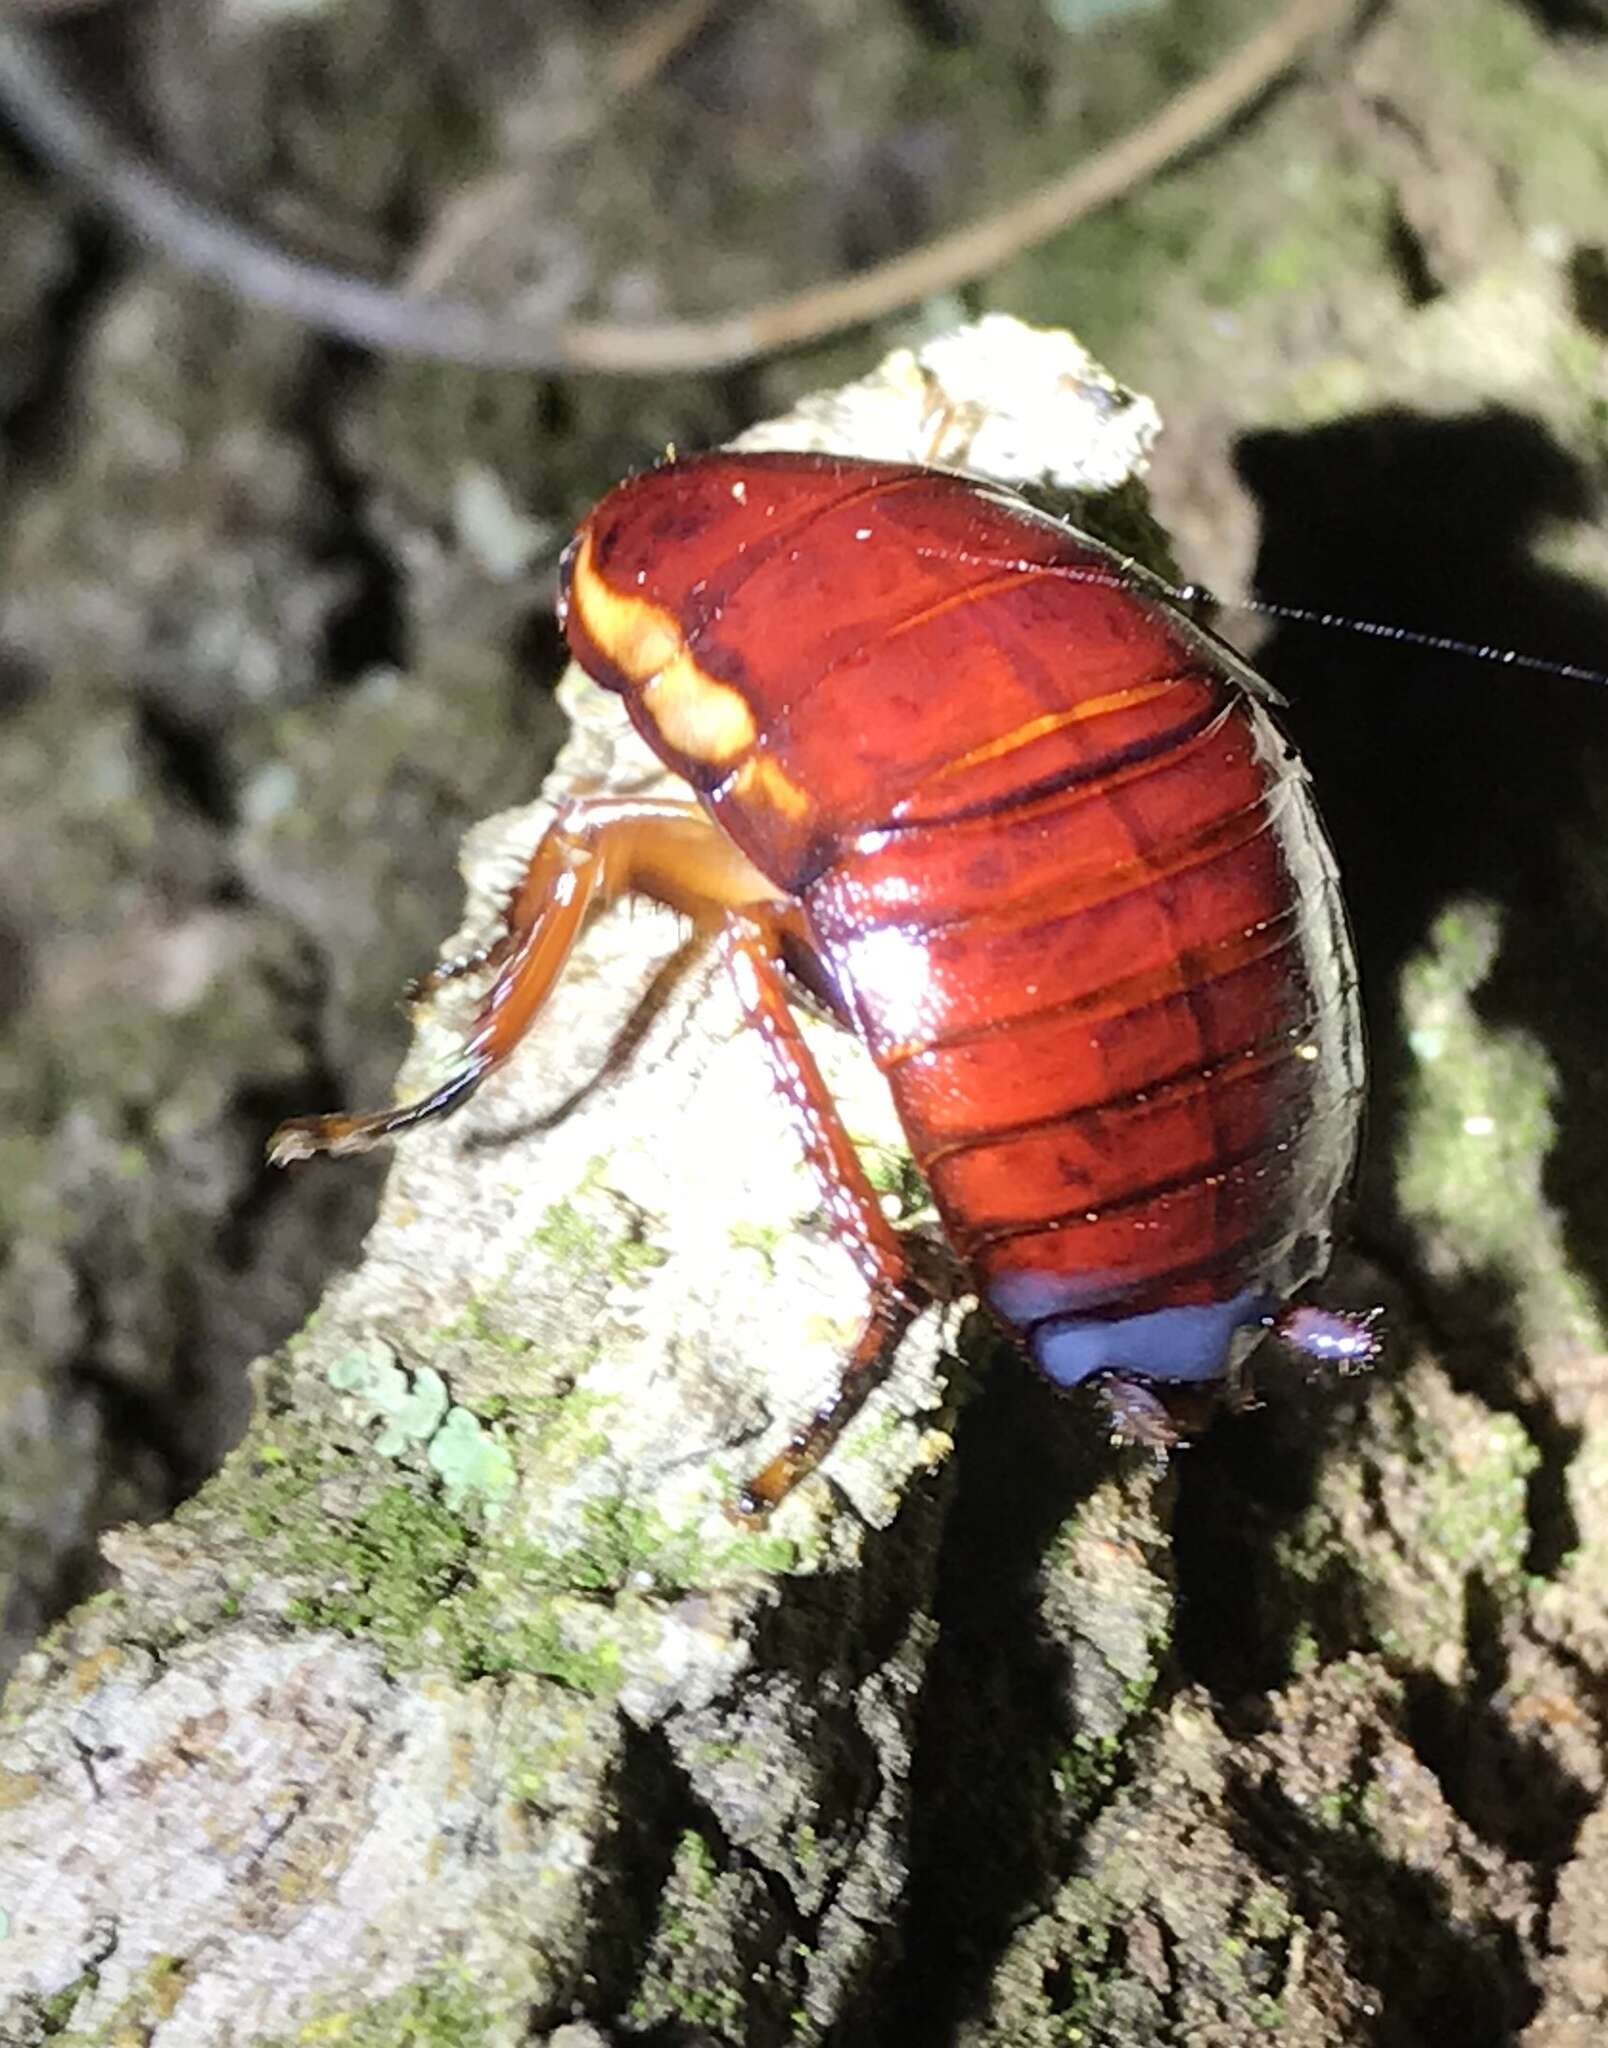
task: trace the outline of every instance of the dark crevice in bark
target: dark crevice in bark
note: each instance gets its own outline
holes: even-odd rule
[[[0,416],[0,448],[19,481],[48,474],[71,430],[73,396],[82,350],[97,313],[124,272],[125,264],[103,222],[74,212],[68,230],[72,254],[64,273],[40,307],[42,331],[34,373]]]
[[[238,821],[236,778],[218,727],[185,717],[172,702],[146,692],[137,700],[136,715],[140,741],[151,758],[158,782],[209,823],[226,831]]]
[[[1567,268],[1574,317],[1591,333],[1601,339],[1608,339],[1608,248],[1601,244],[1581,243],[1572,251]]]
[[[1392,208],[1387,231],[1388,250],[1391,265],[1400,281],[1404,296],[1411,307],[1419,308],[1432,303],[1443,295],[1444,287],[1437,275],[1429,252],[1423,239],[1400,206]]]
[[[1109,1453],[1087,1404],[1059,1399],[1002,1344],[990,1365],[986,1389],[965,1409],[957,1431],[955,1492],[939,1552],[934,1614],[939,1630],[916,1726],[911,1785],[911,1868],[897,1960],[879,2011],[882,2031],[864,2025],[845,2034],[851,2040],[948,2040],[985,1995],[992,1972],[1025,1911],[1042,1898],[1071,1855],[1055,1772],[1080,1732],[1073,1721],[1065,1645],[1044,1639],[1039,1611],[1045,1553],[1081,1497],[1094,1485]]]
[[[372,361],[361,352],[339,342],[321,341],[312,346],[294,413],[311,454],[315,475],[332,512],[328,528],[312,542],[311,557],[316,566],[338,565],[350,574],[351,590],[331,612],[325,628],[323,670],[330,683],[353,683],[377,667],[406,668],[408,656],[403,571],[373,527],[367,481],[351,462],[343,444],[340,418],[363,380],[373,374]]]

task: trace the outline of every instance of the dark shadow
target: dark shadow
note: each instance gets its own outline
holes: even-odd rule
[[[1246,1414],[1223,1414],[1207,1434],[1178,1455],[1173,1535],[1178,1594],[1174,1647],[1180,1674],[1210,1690],[1225,1726],[1242,1736],[1260,1729],[1270,1696],[1293,1678],[1296,1645],[1305,1644],[1325,1662],[1372,1644],[1365,1591],[1343,1559],[1336,1559],[1319,1582],[1291,1577],[1279,1554],[1279,1540],[1311,1507],[1319,1467],[1353,1432],[1357,1415],[1393,1370],[1388,1336],[1386,1352],[1373,1373],[1345,1380],[1295,1367],[1270,1343],[1254,1363],[1255,1382],[1265,1390],[1263,1405]],[[1371,1300],[1378,1296],[1373,1277],[1342,1263],[1326,1293],[1338,1301],[1354,1288]]]
[[[1354,2038],[1358,2048],[1511,2048],[1540,2001],[1514,1928],[1495,1920],[1460,1925],[1448,1887],[1431,1872],[1410,1868],[1375,1845],[1363,1823],[1330,1825],[1295,1803],[1274,1779],[1239,1784],[1234,1797],[1254,1858],[1283,1877],[1296,1912],[1311,1924],[1336,1923],[1352,1969],[1363,1982],[1386,1988],[1386,1998]]]
[[[713,1833],[708,1815],[695,1799],[661,1729],[641,1729],[623,1714],[619,1719],[620,1753],[608,1802],[617,1824],[604,1835],[600,1861],[593,1877],[599,1901],[587,1921],[588,1945],[571,1982],[551,2007],[531,2012],[527,2039],[585,2015],[601,2018],[632,2007],[671,1876],[677,1844],[687,1830],[700,1830],[706,1839]],[[632,2036],[644,2048],[689,2048],[696,2034],[673,2023],[643,2029]],[[762,1924],[753,1930],[760,1953],[775,1930]]]
[[[13,923],[3,896],[0,896],[0,1030],[7,1028],[26,1006],[34,985],[34,966],[28,943],[19,923]]]
[[[1257,663],[1291,702],[1285,722],[1306,757],[1339,857],[1358,942],[1373,1058],[1371,1117],[1352,1233],[1387,1269],[1397,1300],[1358,1262],[1340,1261],[1329,1290],[1352,1307],[1387,1298],[1386,1329],[1427,1325],[1457,1388],[1520,1420],[1541,1454],[1528,1486],[1529,1571],[1554,1573],[1579,1541],[1566,1489],[1579,1431],[1560,1417],[1515,1325],[1511,1283],[1497,1271],[1437,1277],[1417,1264],[1417,1241],[1396,1208],[1393,1166],[1409,1058],[1397,1002],[1401,971],[1449,901],[1483,896],[1501,911],[1501,952],[1476,1005],[1493,1027],[1520,1027],[1543,1045],[1558,1071],[1557,1139],[1546,1163],[1546,1191],[1562,1216],[1569,1255],[1600,1300],[1608,1300],[1602,1190],[1608,1183],[1608,1067],[1600,1053],[1608,985],[1607,894],[1585,884],[1608,827],[1608,689],[1292,626],[1275,632]],[[1264,538],[1256,585],[1270,599],[1608,667],[1608,602],[1532,557],[1546,525],[1593,515],[1592,480],[1536,423],[1509,410],[1436,422],[1390,412],[1310,433],[1251,436],[1240,446],[1240,470],[1261,503]],[[1245,1418],[1227,1418],[1181,1459],[1174,1529],[1179,1591],[1177,1658],[1183,1674],[1209,1687],[1228,1726],[1253,1732],[1267,1692],[1289,1681],[1294,1644],[1324,1661],[1375,1642],[1363,1589],[1342,1556],[1322,1583],[1290,1582],[1277,1541],[1308,1509],[1319,1463],[1391,1370],[1389,1346],[1374,1378],[1330,1385],[1261,1367],[1268,1406]],[[1459,2006],[1398,2015],[1424,2031],[1375,2038],[1505,2041],[1525,2015],[1529,1981],[1503,1930],[1475,1939],[1454,1931],[1432,1885],[1335,1843],[1292,1810],[1278,1821],[1291,1840],[1291,1876],[1356,1921],[1344,1930],[1365,1978],[1385,1986],[1424,1984]],[[1466,1823],[1506,1853],[1538,1862],[1540,1884],[1569,1857],[1583,1811],[1582,1792],[1491,1703],[1505,1679],[1497,1617],[1480,1614],[1476,1588],[1468,1620],[1469,1679],[1455,1690],[1423,1679],[1410,1694],[1409,1737]]]
[[[1263,649],[1259,665],[1291,701],[1287,724],[1306,758],[1336,846],[1357,936],[1374,1067],[1370,1131],[1360,1189],[1361,1238],[1411,1275],[1391,1174],[1407,1058],[1397,1006],[1400,971],[1449,901],[1485,897],[1501,911],[1500,955],[1477,1005],[1493,1026],[1520,1026],[1543,1045],[1559,1072],[1558,1138],[1546,1164],[1546,1192],[1562,1212],[1570,1256],[1601,1302],[1608,1300],[1608,1065],[1600,1055],[1608,989],[1603,897],[1586,887],[1591,846],[1602,843],[1608,810],[1594,793],[1608,783],[1608,689],[1441,654],[1282,625]],[[1388,411],[1308,433],[1248,436],[1237,453],[1241,473],[1261,504],[1264,539],[1255,583],[1270,598],[1601,668],[1608,666],[1608,604],[1598,592],[1536,562],[1532,550],[1548,525],[1594,516],[1596,492],[1584,469],[1532,418],[1496,408],[1442,421]],[[1490,1333],[1489,1354],[1511,1349],[1506,1330]]]
[[[356,682],[377,667],[407,668],[409,656],[408,627],[403,600],[404,574],[391,549],[373,529],[370,480],[362,475],[345,448],[339,424],[360,384],[372,375],[372,359],[348,344],[326,339],[309,346],[306,369],[289,411],[312,457],[328,512],[323,531],[309,537],[309,553],[315,564],[344,571],[348,593],[331,610],[324,632],[324,675],[333,684]]]
[[[956,1487],[938,1560],[935,1617],[940,1630],[924,1688],[911,1773],[911,1870],[899,1955],[874,2007],[844,2021],[842,2042],[946,2042],[978,2004],[1022,1915],[1052,1888],[1066,1854],[1066,1808],[1051,1776],[1077,1734],[1067,1693],[1067,1645],[1044,1640],[1039,1605],[1045,1549],[1111,1457],[1089,1404],[1059,1398],[1001,1343],[981,1394],[963,1412],[957,1434]]]
[[[1549,29],[1575,34],[1608,34],[1608,0],[1523,0],[1524,8]]]
[[[1600,244],[1579,244],[1572,251],[1567,268],[1573,315],[1580,325],[1599,338],[1608,338],[1608,249]]]
[[[1573,1845],[1582,1821],[1595,1805],[1595,1796],[1565,1771],[1546,1742],[1516,1735],[1509,1719],[1493,1711],[1486,1702],[1427,1678],[1410,1688],[1407,1732],[1415,1752],[1435,1776],[1450,1805],[1477,1835],[1512,1857],[1556,1870],[1560,1843]]]
[[[710,1986],[753,1985],[752,2007],[723,2022],[719,2040],[741,2038],[747,2048],[784,2048],[799,2037],[777,1990],[785,1982],[789,1998],[803,1997],[806,1965],[837,1902],[843,1875],[837,1861],[845,1844],[861,1859],[876,1855],[877,1809],[891,1791],[885,1757],[864,1718],[865,1687],[897,1659],[913,1618],[930,1604],[937,1545],[934,1526],[946,1513],[949,1478],[912,1490],[891,1526],[870,1536],[855,1573],[785,1578],[755,1634],[751,1676],[738,1679],[722,1710],[722,1725],[741,1726],[751,1702],[756,1732],[774,1715],[796,1730],[813,1765],[807,1804],[802,1807],[821,1867],[820,1901],[806,1911],[767,1861],[732,1840],[659,1729],[636,1734],[630,1744],[636,1760],[667,1777],[673,1803],[649,1780],[659,1813],[642,1814],[631,1756],[632,1793],[619,1804],[643,1838],[639,1854],[618,1859],[624,1921],[631,1929],[634,1981],[618,1996],[585,2001],[599,2015],[630,2009],[638,1993],[674,1843],[685,1829],[697,1832],[718,1871],[741,1881],[745,1897],[736,1953],[707,1955]],[[862,2038],[882,2042],[880,2001],[898,1939],[892,1927],[877,1926],[868,1944],[859,1996],[871,2030]],[[646,2048],[700,2048],[717,2037],[696,2018],[665,2018],[631,2035]],[[684,1933],[678,1967],[695,1975],[702,1959],[695,1929]],[[856,2021],[833,2028],[833,2041],[854,2040]],[[885,1809],[883,1818],[896,1831],[901,1815]],[[605,1934],[612,1953],[624,1947],[619,1936]],[[592,1915],[600,1929],[610,1916]]]

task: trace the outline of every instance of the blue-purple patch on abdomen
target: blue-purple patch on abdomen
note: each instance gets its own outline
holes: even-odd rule
[[[1261,1288],[1248,1288],[1220,1303],[1178,1305],[1109,1318],[1070,1314],[1039,1321],[1026,1333],[1030,1350],[1041,1371],[1056,1384],[1070,1389],[1101,1373],[1114,1373],[1136,1380],[1162,1382],[1205,1382],[1225,1376],[1235,1358],[1237,1333],[1265,1323],[1275,1303]]]

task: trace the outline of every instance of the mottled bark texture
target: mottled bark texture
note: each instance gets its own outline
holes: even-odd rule
[[[133,261],[28,168],[0,159],[0,1456],[10,1645],[104,1582],[21,1669],[0,1777],[0,2039],[363,2047],[547,2040],[1570,2048],[1608,2028],[1608,755],[1601,693],[1276,630],[1263,661],[1318,779],[1358,930],[1380,1081],[1339,1300],[1387,1302],[1392,1340],[1379,1372],[1339,1390],[1272,1379],[1261,1412],[1215,1430],[1160,1483],[969,1331],[927,1329],[828,1475],[762,1540],[718,1516],[721,1491],[826,1369],[853,1295],[748,1049],[689,985],[583,1101],[673,931],[623,916],[600,925],[545,1030],[467,1120],[400,1152],[370,1258],[285,1350],[331,1265],[355,1258],[375,1180],[356,1165],[266,1180],[260,1141],[280,1114],[362,1099],[390,1085],[395,1000],[457,914],[449,850],[471,822],[537,788],[561,730],[545,678],[554,542],[583,503],[669,439],[686,447],[840,382],[880,351],[857,340],[740,379],[563,386],[397,363],[362,365]],[[1158,392],[1155,500],[1192,574],[1600,664],[1608,644],[1599,9],[1509,0],[1406,0],[1128,204],[1011,266],[984,301],[1057,325],[1071,319],[1123,376]],[[1209,10],[854,0],[721,7],[643,98],[620,101],[607,43],[638,16],[574,5],[232,9],[208,38],[197,0],[91,12],[89,60],[197,187],[374,271],[414,264],[461,289],[532,290],[622,312],[706,311],[885,252],[1063,161],[1194,67]],[[95,1530],[162,1515],[242,1426],[241,1361],[272,1351],[235,1459],[174,1518],[111,1541],[97,1565]],[[470,926],[536,817],[482,829]],[[571,775],[616,759],[581,699]],[[417,1082],[461,1009],[422,1022]]]

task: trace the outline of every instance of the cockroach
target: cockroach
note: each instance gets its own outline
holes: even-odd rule
[[[921,1262],[884,1215],[796,1022],[793,1000],[805,989],[864,1042],[884,1076],[953,1252],[995,1314],[1056,1386],[1098,1385],[1129,1433],[1166,1441],[1176,1392],[1225,1385],[1268,1328],[1311,1357],[1346,1365],[1372,1356],[1372,1319],[1301,1305],[1296,1296],[1328,1263],[1333,1216],[1354,1167],[1365,1086],[1355,960],[1331,849],[1272,691],[1172,590],[1111,549],[999,486],[927,466],[811,454],[723,452],[668,462],[617,487],[586,519],[563,559],[560,610],[570,649],[695,797],[576,798],[563,807],[535,851],[489,960],[496,974],[453,1073],[427,1098],[379,1113],[296,1119],[275,1133],[274,1161],[355,1150],[457,1108],[511,1053],[553,989],[590,908],[637,891],[716,929],[741,1002],[796,1120],[832,1226],[866,1277],[869,1311],[834,1394],[746,1488],[741,1511],[762,1515],[820,1460],[889,1362],[897,1335],[931,1293]]]

